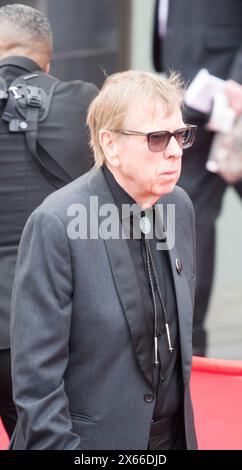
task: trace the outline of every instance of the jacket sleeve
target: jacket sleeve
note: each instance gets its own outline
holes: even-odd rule
[[[69,413],[69,406],[64,386],[64,376],[68,361],[68,347],[71,323],[72,305],[72,279],[70,255],[66,231],[60,219],[55,215],[39,207],[30,217],[25,227],[20,244],[12,298],[11,319],[11,335],[13,392],[18,414],[18,420],[12,448],[17,449],[78,449],[80,444],[80,439],[72,430],[72,425]]]

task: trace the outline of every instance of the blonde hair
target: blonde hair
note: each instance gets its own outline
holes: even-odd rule
[[[161,77],[150,72],[129,70],[111,75],[106,79],[99,93],[89,106],[87,121],[90,133],[90,146],[93,150],[96,166],[102,166],[105,160],[105,155],[99,141],[99,133],[100,129],[118,130],[122,129],[128,109],[131,102],[138,98],[142,98],[148,101],[153,98],[158,97],[162,100],[164,107],[164,112],[168,115],[175,111],[177,107],[181,108],[183,98],[184,88],[179,74],[173,71],[169,77]]]

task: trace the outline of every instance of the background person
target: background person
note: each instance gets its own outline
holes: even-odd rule
[[[242,52],[242,4],[240,0],[215,0],[211,2],[207,0],[161,0],[156,2],[154,33],[154,64],[157,71],[165,72],[173,68],[180,71],[183,79],[189,84],[201,68],[205,68],[213,75],[226,81],[224,91],[228,99],[229,104],[238,116],[242,113]],[[228,184],[217,174],[210,173],[205,167],[213,140],[215,134],[205,128],[211,115],[200,113],[192,109],[186,108],[186,119],[198,125],[198,130],[195,145],[184,154],[182,173],[178,184],[185,189],[193,201],[196,219],[197,273],[194,319],[194,330],[193,337],[194,355],[205,355],[207,342],[205,327],[204,323],[213,284],[215,253],[215,224],[220,213],[224,194]],[[240,197],[242,196],[242,182],[232,185]]]
[[[12,433],[16,422],[16,414],[12,399],[12,393],[10,363],[10,342],[9,333],[11,293],[18,247],[23,227],[30,214],[55,187],[44,177],[33,161],[26,147],[24,133],[8,133],[8,123],[2,120],[2,115],[4,111],[4,102],[0,103],[0,383],[0,414],[9,437]],[[41,127],[41,142],[64,169],[77,177],[91,167],[91,153],[88,147],[88,142],[85,126],[87,108],[91,100],[96,93],[96,86],[79,81],[75,83],[58,83],[50,108],[51,117]],[[25,5],[13,4],[0,8],[0,75],[9,86],[15,78],[21,75],[42,70],[48,74],[52,51],[52,33],[50,25],[45,17],[39,11]],[[76,106],[76,122],[67,120],[69,115],[66,105],[69,101],[69,106]],[[80,164],[72,165],[75,160],[81,160]]]

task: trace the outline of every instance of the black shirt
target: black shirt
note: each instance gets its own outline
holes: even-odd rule
[[[159,339],[159,352],[160,368],[153,367],[154,377],[156,385],[156,404],[153,416],[153,422],[175,414],[181,409],[183,393],[183,386],[181,370],[178,321],[176,299],[168,251],[156,249],[158,240],[155,233],[149,241],[151,249],[163,300],[170,329],[171,341],[173,348],[172,352],[168,351],[168,346],[164,323],[164,317],[161,303],[157,294],[157,287],[155,281],[154,284],[158,311]],[[138,239],[134,238],[135,226],[139,218],[134,216],[128,225],[130,225],[134,227],[131,231],[131,237],[127,238],[128,247],[133,262],[143,298],[147,320],[145,327],[147,330],[147,348],[152,347],[154,340],[154,309],[152,300],[150,282],[148,273],[144,237]],[[120,219],[124,228],[127,221],[123,218],[122,206],[124,204],[132,205],[136,203],[123,189],[117,182],[111,172],[104,165],[103,172],[119,212]],[[151,210],[149,214],[149,218],[155,212]]]

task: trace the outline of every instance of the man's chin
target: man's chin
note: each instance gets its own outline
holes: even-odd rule
[[[166,182],[161,183],[155,188],[156,190],[155,192],[161,196],[169,193],[173,191],[174,187],[175,187],[176,181],[174,183],[174,181],[172,182]]]

